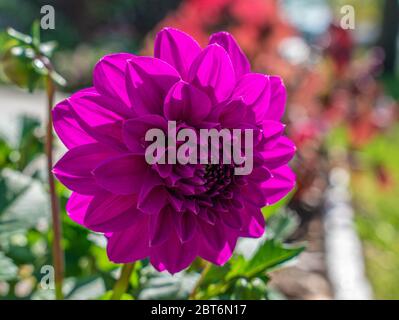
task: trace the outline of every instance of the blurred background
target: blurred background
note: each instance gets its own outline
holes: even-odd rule
[[[284,79],[288,92],[287,110],[284,119],[288,133],[299,149],[292,165],[297,175],[297,189],[274,209],[265,209],[265,218],[270,217],[270,232],[280,236],[285,243],[304,243],[306,248],[295,261],[269,273],[270,278],[260,284],[243,282],[235,285],[238,290],[228,298],[309,299],[360,298],[399,299],[399,136],[398,107],[399,91],[398,34],[399,0],[208,0],[46,0],[0,0],[0,53],[4,67],[0,75],[0,299],[52,299],[51,290],[40,290],[41,266],[51,263],[48,198],[46,191],[43,149],[45,110],[45,97],[40,87],[33,95],[13,87],[8,80],[18,73],[18,63],[8,56],[5,47],[7,26],[28,34],[33,21],[41,18],[40,7],[49,4],[55,8],[55,30],[42,30],[42,41],[56,41],[58,45],[51,59],[56,69],[67,81],[66,87],[59,87],[57,100],[71,92],[91,85],[93,67],[100,57],[111,52],[131,52],[142,55],[152,55],[154,35],[164,26],[176,27],[190,34],[205,46],[211,33],[223,30],[232,33],[251,61],[253,71],[279,75]],[[102,237],[81,228],[69,220],[63,211],[63,243],[66,259],[66,289],[68,298],[87,299],[105,297],[119,269],[107,260]],[[185,298],[197,274],[156,277],[144,261],[136,266],[135,276],[131,278],[130,294],[137,298]],[[354,9],[354,28],[342,28],[351,18],[347,5]],[[57,184],[63,208],[69,192]]]

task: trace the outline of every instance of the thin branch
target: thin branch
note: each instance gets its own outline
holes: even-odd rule
[[[120,277],[119,278],[115,284],[112,295],[110,299],[113,300],[120,300],[122,296],[126,291],[128,287],[130,278],[132,273],[134,269],[134,263],[129,263],[123,265]]]
[[[62,233],[62,229],[60,216],[59,203],[55,187],[55,180],[52,172],[53,162],[53,145],[52,110],[54,102],[55,86],[49,74],[46,78],[46,90],[48,103],[47,106],[48,119],[46,135],[46,145],[47,165],[49,189],[51,203],[51,207],[53,231],[53,240],[52,247],[53,261],[55,273],[55,292],[57,300],[62,300],[63,298],[62,288],[64,268],[64,260],[63,251],[61,245]]]
[[[200,277],[190,295],[189,294],[189,299],[193,301],[196,297],[197,292],[199,289],[205,278],[207,274],[211,268],[212,264],[210,262],[206,262],[206,264],[201,273]]]

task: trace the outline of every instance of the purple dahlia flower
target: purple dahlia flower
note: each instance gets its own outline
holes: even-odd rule
[[[206,48],[201,48],[195,40],[179,30],[165,28],[156,36],[154,57],[143,57],[125,53],[107,55],[98,62],[94,70],[94,86],[76,93],[56,106],[53,112],[55,131],[69,150],[54,167],[55,176],[67,187],[73,191],[66,208],[71,219],[91,230],[105,234],[108,239],[107,253],[110,260],[117,263],[127,263],[148,257],[152,265],[159,271],[177,272],[189,266],[197,256],[218,265],[224,264],[231,256],[239,237],[259,237],[264,233],[265,223],[261,208],[279,200],[294,187],[295,177],[287,164],[296,151],[293,143],[283,135],[284,125],[280,122],[286,101],[286,90],[280,78],[251,72],[249,62],[231,35],[225,32],[213,34]],[[230,164],[148,164],[145,159],[146,142],[145,137],[147,130],[154,128],[166,131],[168,121],[176,121],[177,127],[198,130],[202,128],[249,128],[254,130],[253,169],[249,175],[234,175]]]

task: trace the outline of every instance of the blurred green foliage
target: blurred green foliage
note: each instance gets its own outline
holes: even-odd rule
[[[354,173],[353,182],[353,190],[357,207],[357,213],[356,220],[359,232],[364,244],[364,251],[366,259],[367,273],[373,286],[376,298],[381,299],[397,299],[399,295],[399,289],[398,285],[399,279],[399,210],[398,206],[399,186],[399,150],[397,146],[399,139],[399,126],[397,125],[391,130],[374,138],[358,155],[362,161],[363,171]]]

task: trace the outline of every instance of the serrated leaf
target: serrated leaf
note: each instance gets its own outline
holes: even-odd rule
[[[243,268],[243,272],[245,276],[250,278],[255,276],[266,272],[296,257],[304,250],[304,246],[296,246],[286,245],[273,240],[266,240],[259,248],[255,254],[247,263]]]

